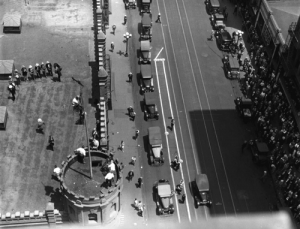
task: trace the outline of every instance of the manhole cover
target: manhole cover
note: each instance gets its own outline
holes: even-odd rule
[[[206,53],[202,53],[203,58],[204,57],[208,57],[208,54]]]

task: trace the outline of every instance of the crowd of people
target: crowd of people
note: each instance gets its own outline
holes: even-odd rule
[[[300,202],[298,198],[300,194],[300,178],[298,172],[300,165],[300,133],[290,105],[281,86],[276,78],[275,72],[272,67],[265,48],[253,26],[248,18],[249,16],[246,11],[242,13],[245,21],[244,25],[248,27],[250,47],[249,57],[245,58],[242,68],[245,72],[245,79],[242,90],[245,96],[251,98],[253,103],[252,110],[253,118],[257,128],[258,138],[254,141],[263,141],[267,143],[270,150],[270,154],[267,161],[267,165],[271,174],[280,190],[285,203],[290,209],[295,218],[298,223],[300,222]]]

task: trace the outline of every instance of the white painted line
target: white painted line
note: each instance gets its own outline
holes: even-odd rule
[[[198,67],[200,74],[201,81],[204,89],[206,99],[208,106],[208,108],[213,126],[214,132],[217,142],[219,153],[222,161],[222,165],[225,172],[225,174],[227,185],[228,186],[232,204],[234,209],[235,214],[236,216],[236,210],[235,205],[233,199],[232,193],[229,182],[226,170],[225,165],[222,154],[221,149],[218,138],[216,130],[214,121],[213,120],[211,109],[205,85],[203,78],[203,75],[200,66],[198,56],[196,51],[195,44],[192,34],[190,26],[188,17],[187,16],[187,20],[189,31],[191,36],[193,47],[195,54],[197,62]],[[200,104],[200,97],[198,92],[198,88],[196,82],[195,76],[193,73],[194,82],[196,86],[197,90],[197,94],[199,102]],[[187,14],[184,1],[182,0],[186,17],[187,15]],[[183,32],[187,49],[188,50],[185,33]],[[222,199],[222,201],[224,204],[224,210],[225,208],[225,203]],[[181,19],[181,25],[183,30],[183,28],[182,21]],[[178,3],[177,0],[176,1],[177,5],[178,8]],[[178,9],[178,11],[180,15],[179,8]],[[190,59],[190,55],[189,53],[189,57]],[[204,117],[203,120],[204,122]],[[221,193],[221,188],[220,191]],[[226,211],[225,214],[226,216]]]
[[[164,133],[168,132],[167,131],[165,119],[163,105],[161,95],[159,80],[157,68],[157,62],[156,60],[154,61],[155,65],[156,76],[157,80],[158,88],[159,99],[160,97],[161,108],[163,120],[164,129]],[[180,215],[179,211],[178,202],[176,195],[175,196],[175,201],[177,210],[177,214],[179,223],[181,222]],[[171,163],[171,157],[170,152],[168,138],[166,134],[165,136],[166,138],[167,148],[169,160]],[[174,191],[176,186],[175,184],[174,175],[172,169],[171,170],[171,175],[174,189]]]
[[[160,54],[163,49],[163,46],[157,55],[154,59],[154,61],[158,59],[157,58]]]

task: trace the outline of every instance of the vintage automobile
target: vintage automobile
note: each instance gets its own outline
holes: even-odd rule
[[[206,174],[198,174],[195,179],[192,183],[192,190],[196,206],[198,207],[202,205],[205,205],[209,207],[212,205],[212,201],[210,200],[209,189],[209,184],[208,179]]]
[[[157,207],[157,211],[158,215],[166,216],[170,215],[174,213],[174,206],[172,196],[173,198],[173,194],[171,190],[171,186],[168,180],[162,179],[156,183],[154,187],[155,197]]]
[[[151,119],[155,119],[157,120],[159,119],[159,115],[157,105],[155,103],[154,93],[146,93],[144,96],[144,110],[145,120]]]
[[[140,65],[141,63],[144,64],[150,64],[151,62],[151,49],[150,40],[141,40],[140,54],[139,61]]]
[[[263,142],[256,140],[250,140],[249,143],[252,155],[252,160],[253,158],[254,163],[262,165],[266,164],[269,158],[270,151],[269,150],[268,145],[264,142]]]
[[[229,55],[225,54],[222,60],[223,63],[223,67],[226,77],[230,79],[232,78],[236,78],[239,79],[240,75],[240,66],[238,61],[236,57]]]
[[[219,13],[215,13],[211,15],[211,19],[212,25],[215,30],[225,29],[226,25],[225,24],[225,18],[223,14]]]
[[[142,14],[141,27],[141,40],[150,40],[151,43],[152,39],[152,14],[150,13],[144,13]]]
[[[236,98],[234,102],[235,102],[237,111],[239,112],[241,116],[245,121],[248,120],[252,119],[252,100],[248,98],[245,98],[239,97],[237,98]]]
[[[231,36],[229,32],[227,30],[223,29],[222,29],[218,31],[217,31],[216,35],[216,39],[219,46],[222,51],[226,51],[231,52],[231,46],[233,45],[233,41]]]
[[[164,164],[164,159],[162,149],[162,137],[160,127],[156,127],[149,127],[148,130],[149,146],[150,160],[150,164],[152,165],[159,166]]]
[[[125,9],[131,9],[129,8],[135,9],[137,5],[136,0],[125,0]]]
[[[205,0],[205,4],[206,4],[207,11],[209,14],[218,13],[220,10],[220,5],[219,0]]]
[[[153,92],[154,90],[153,76],[152,73],[151,64],[144,64],[146,65],[141,65],[141,82],[140,86],[141,90],[142,93],[149,92]]]
[[[150,6],[152,2],[152,0],[141,0],[141,11],[140,9],[141,13],[146,13],[144,12],[149,13],[151,12],[150,7]]]

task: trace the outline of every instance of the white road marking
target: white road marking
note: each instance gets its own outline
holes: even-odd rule
[[[203,75],[200,66],[198,56],[196,51],[195,44],[191,30],[189,22],[188,17],[186,17],[188,26],[192,41],[193,47],[195,54],[197,62],[198,69],[199,69],[201,81],[203,86],[208,107],[209,112],[213,126],[214,132],[217,142],[219,153],[222,161],[222,165],[225,172],[225,174],[227,185],[228,186],[232,204],[234,209],[235,214],[236,216],[236,210],[229,182],[226,170],[225,165],[222,154],[221,149],[218,138],[214,122],[211,111],[210,103],[209,102],[207,93],[205,85],[203,78]],[[195,75],[193,74],[194,81],[196,86],[198,99],[200,104],[201,104],[200,97],[198,92],[198,88],[196,82]],[[184,9],[186,16],[188,15],[186,11],[185,4],[183,0],[182,0]],[[183,32],[187,49],[188,51],[187,43],[184,31],[184,29]],[[181,23],[182,29],[183,29],[182,21],[181,19]],[[189,58],[190,60],[190,55],[188,50]],[[178,7],[178,4],[177,0],[176,0],[177,6]],[[178,9],[178,11],[180,15],[179,8]],[[223,199],[222,202],[224,203]],[[215,162],[214,165],[215,167]],[[221,193],[221,188],[220,191]],[[226,211],[225,214],[226,216]],[[180,17],[181,18],[181,14]]]
[[[158,59],[157,58],[160,54],[163,49],[163,46],[157,55],[154,59],[154,61]]]
[[[163,120],[163,124],[165,129],[165,132],[167,132],[165,119],[163,105],[161,95],[159,80],[157,68],[157,62],[158,61],[154,60],[155,66],[156,75],[158,87],[158,92],[160,100],[162,113]],[[169,146],[168,137],[167,133],[165,136],[166,138],[167,148],[169,160],[171,163],[171,158]],[[177,214],[179,223],[181,222],[180,217],[179,209],[178,205],[178,201],[176,197],[177,196],[173,196],[175,197],[175,201],[177,210]],[[174,189],[175,191],[175,184],[174,175],[171,167],[171,175]]]

